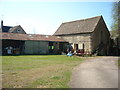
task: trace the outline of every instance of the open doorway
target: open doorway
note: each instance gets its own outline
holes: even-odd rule
[[[54,42],[49,42],[49,54],[53,54],[54,46]]]
[[[16,55],[21,54],[24,52],[24,45],[25,41],[17,40],[2,40],[2,54],[4,55],[11,54],[12,55],[13,54],[15,55],[18,54]]]
[[[77,50],[78,50],[78,44],[74,44],[74,49]]]

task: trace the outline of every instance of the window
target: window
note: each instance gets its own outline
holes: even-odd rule
[[[20,30],[18,29],[15,31],[20,32]]]
[[[49,46],[48,48],[53,50],[54,48],[54,46]]]

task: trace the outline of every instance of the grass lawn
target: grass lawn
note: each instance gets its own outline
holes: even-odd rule
[[[69,88],[68,83],[70,80],[71,75],[73,68],[79,64],[83,61],[81,58],[77,57],[69,57],[62,55],[24,55],[26,56],[22,55],[24,56],[2,56],[2,82],[3,88]]]

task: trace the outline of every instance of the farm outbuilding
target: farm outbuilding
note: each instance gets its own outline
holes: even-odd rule
[[[26,34],[10,33],[0,33],[1,38],[2,42],[2,52],[3,54],[7,54],[7,48],[11,47],[12,49],[12,54],[61,54],[63,52],[65,51],[63,50],[67,50],[67,45],[69,44],[58,36],[45,35],[33,34]]]
[[[102,16],[98,16],[96,17],[95,17],[79,20],[68,22],[62,23],[55,33],[54,34],[55,36],[59,36],[71,44],[75,51],[79,49],[81,49],[85,52],[88,52],[92,54],[103,55],[108,55],[109,51],[110,41],[110,34],[104,20]]]

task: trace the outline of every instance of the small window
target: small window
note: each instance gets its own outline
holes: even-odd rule
[[[48,48],[53,50],[54,48],[54,46],[49,46]]]
[[[20,30],[18,29],[15,31],[20,32]]]

